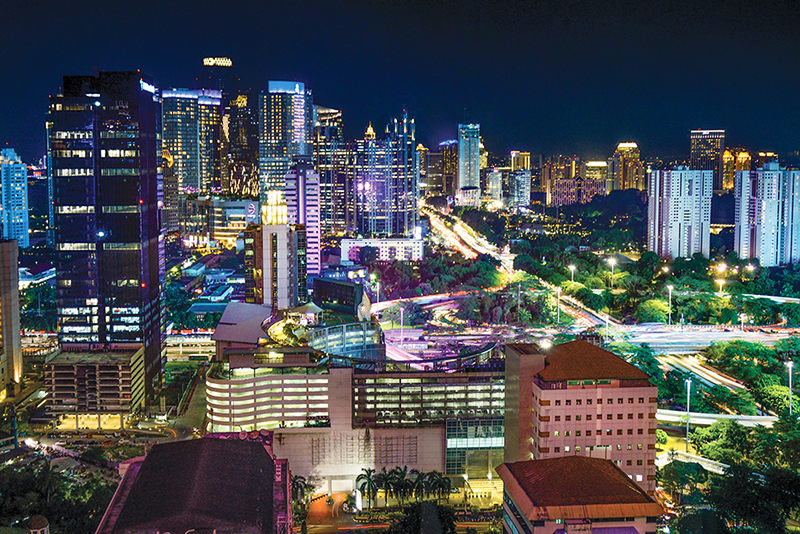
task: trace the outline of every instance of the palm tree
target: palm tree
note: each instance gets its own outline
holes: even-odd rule
[[[52,492],[58,486],[58,473],[52,470],[52,469],[49,459],[46,458],[44,465],[38,474],[37,481],[39,488],[46,497],[46,500],[49,504]]]
[[[292,475],[291,480],[291,484],[292,500],[296,502],[301,502],[305,500],[305,494],[307,490],[308,486],[305,477],[298,475]]]
[[[376,485],[378,489],[383,489],[385,498],[385,506],[388,506],[388,500],[391,484],[391,478],[390,474],[384,466],[381,471],[375,474],[375,479]]]
[[[410,474],[414,476],[411,489],[413,494],[418,502],[419,501],[422,500],[427,492],[426,473],[416,469],[411,469]]]
[[[408,478],[408,467],[406,466],[401,467],[397,466],[390,472],[391,482],[391,486],[394,494],[398,499],[400,505],[402,505],[404,497],[407,495],[411,482]]]
[[[356,483],[359,490],[368,498],[369,507],[371,510],[372,504],[372,500],[376,497],[378,488],[375,469],[369,468],[362,468],[362,473],[357,476]]]

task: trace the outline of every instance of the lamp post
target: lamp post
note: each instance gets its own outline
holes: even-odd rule
[[[613,290],[614,284],[614,270],[616,263],[616,259],[614,258],[609,258],[608,261],[611,267],[611,287]]]
[[[742,313],[741,313],[739,319],[740,317],[741,325],[741,331],[744,332],[744,325],[747,318],[746,314]]]
[[[568,267],[571,273],[571,282],[575,283],[574,282],[574,274],[576,267],[575,265],[569,265]]]
[[[557,324],[560,324],[560,300],[561,288],[557,286],[556,290],[557,296]]]
[[[725,280],[723,279],[716,279],[716,283],[719,284],[719,292],[722,293],[723,289],[722,290],[724,283],[725,285]]]
[[[402,301],[400,304],[400,347],[402,350],[403,342],[403,335],[404,315],[404,311],[402,305]]]
[[[793,411],[792,398],[792,385],[793,365],[793,361],[788,361],[790,362],[786,362],[789,372],[789,413],[791,417]]]
[[[667,285],[668,293],[668,325],[671,326],[672,316],[672,292],[675,286],[671,285]]]
[[[691,379],[686,379],[687,391],[686,424],[686,453],[688,453],[689,445],[689,431],[690,409],[690,405],[691,383],[692,383]]]

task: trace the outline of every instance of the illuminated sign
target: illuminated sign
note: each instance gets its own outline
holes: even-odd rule
[[[203,65],[206,66],[232,67],[232,59],[225,57],[207,57],[203,59]]]
[[[155,86],[144,81],[145,80],[140,80],[140,86],[141,90],[149,92],[153,94],[157,91]]]

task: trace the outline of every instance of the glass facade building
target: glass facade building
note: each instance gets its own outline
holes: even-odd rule
[[[0,149],[0,197],[2,201],[0,223],[2,227],[2,239],[16,239],[20,248],[26,248],[30,246],[28,201],[27,194],[27,169],[13,148]]]

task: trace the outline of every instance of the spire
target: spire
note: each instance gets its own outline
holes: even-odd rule
[[[374,140],[376,137],[374,130],[372,126],[371,122],[370,122],[365,134],[365,139],[369,139]]]

